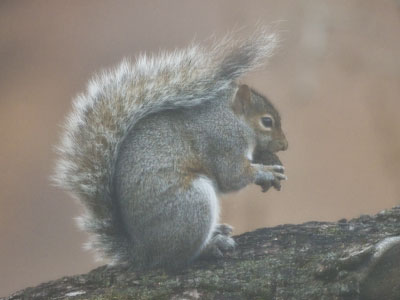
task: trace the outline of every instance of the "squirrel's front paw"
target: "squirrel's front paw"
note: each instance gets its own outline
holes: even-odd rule
[[[284,170],[284,167],[280,165],[269,165],[269,166],[257,164],[253,164],[254,168],[255,166],[257,170],[255,181],[255,184],[262,186],[263,192],[266,192],[272,185],[276,190],[280,190],[281,186],[280,180],[285,180],[287,179],[286,175],[283,174]]]

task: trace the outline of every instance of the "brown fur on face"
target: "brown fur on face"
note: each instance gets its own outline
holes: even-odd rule
[[[235,114],[242,116],[254,131],[256,136],[256,149],[261,152],[265,151],[273,153],[286,150],[288,146],[288,143],[284,134],[281,128],[281,119],[278,111],[267,98],[244,84],[240,84],[232,104],[232,108]],[[260,121],[263,116],[268,116],[272,118],[273,122],[272,128],[268,129],[265,128]]]

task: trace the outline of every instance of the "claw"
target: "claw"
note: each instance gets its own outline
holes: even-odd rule
[[[282,180],[287,180],[287,176],[281,173],[275,172],[274,171],[274,176],[279,179]]]

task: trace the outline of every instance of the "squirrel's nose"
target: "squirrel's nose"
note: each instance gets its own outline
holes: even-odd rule
[[[285,138],[281,140],[279,144],[280,144],[280,150],[283,151],[287,150],[288,148],[288,140],[287,142],[286,138]]]

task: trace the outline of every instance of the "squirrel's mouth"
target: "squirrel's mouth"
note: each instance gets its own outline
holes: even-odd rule
[[[283,165],[276,153],[274,153],[267,151],[255,151],[253,154],[253,163],[261,164],[266,165]]]

